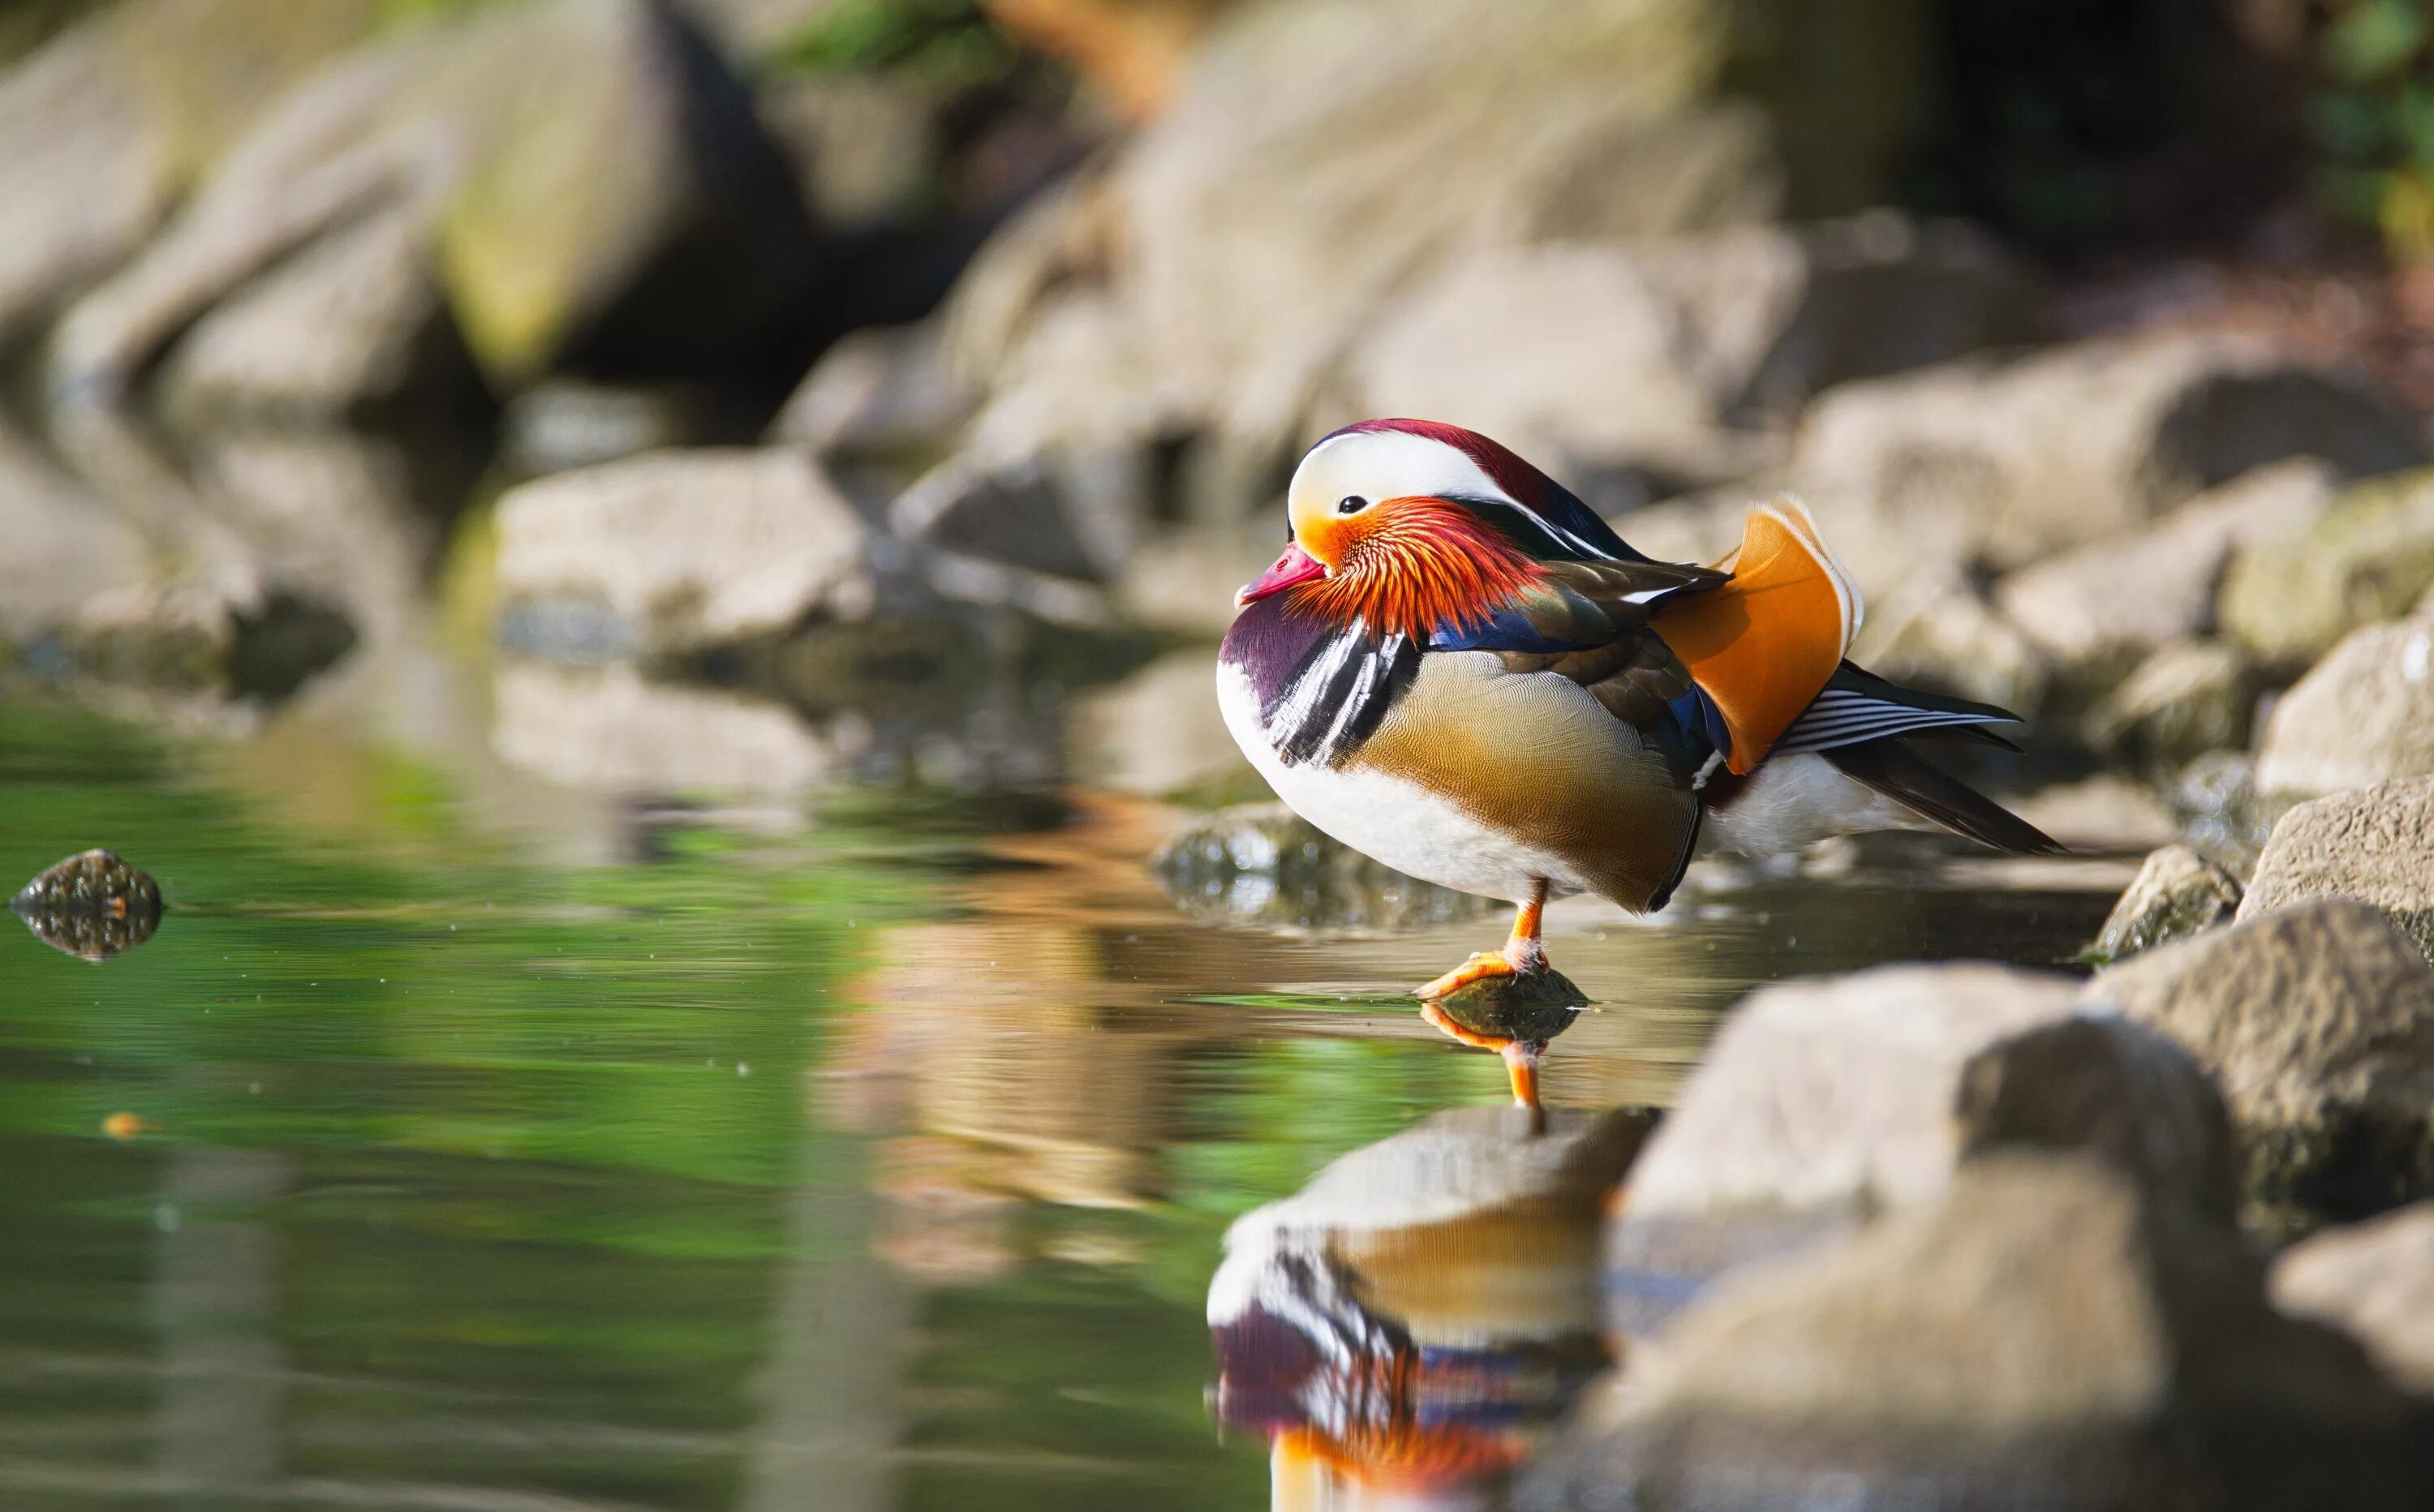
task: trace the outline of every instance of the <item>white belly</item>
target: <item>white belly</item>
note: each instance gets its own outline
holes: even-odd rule
[[[1260,726],[1257,696],[1243,673],[1221,662],[1217,669],[1218,701],[1228,729],[1260,773],[1287,805],[1327,835],[1401,873],[1457,891],[1518,902],[1543,878],[1557,896],[1588,890],[1588,884],[1566,859],[1478,823],[1455,805],[1425,788],[1376,771],[1330,769],[1314,763],[1290,766],[1280,760]]]

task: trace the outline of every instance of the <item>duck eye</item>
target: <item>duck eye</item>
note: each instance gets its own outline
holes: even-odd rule
[[[1368,501],[1358,495],[1343,497],[1336,506],[1337,514],[1346,516],[1355,514],[1368,507]]]

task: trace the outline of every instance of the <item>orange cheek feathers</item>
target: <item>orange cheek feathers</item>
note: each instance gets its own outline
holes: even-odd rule
[[[1467,510],[1436,498],[1413,497],[1382,501],[1358,515],[1314,522],[1303,532],[1305,550],[1333,566],[1329,576],[1311,589],[1308,601],[1318,612],[1338,620],[1358,615],[1374,627],[1423,639],[1433,626],[1451,620],[1483,620],[1500,603],[1538,579],[1536,565]]]

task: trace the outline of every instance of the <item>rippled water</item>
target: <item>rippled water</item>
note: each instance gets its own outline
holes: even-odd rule
[[[570,1508],[1090,1508],[1485,1504],[1599,1357],[1594,1236],[1599,1197],[1645,1121],[1606,1111],[1664,1103],[1724,1006],[1757,981],[1916,955],[2056,960],[2093,932],[2104,893],[1946,886],[1936,875],[1767,885],[1642,927],[1592,909],[1554,914],[1556,962],[1603,1002],[1548,1057],[1554,1128],[1538,1142],[1505,1113],[1501,1065],[1436,1037],[1397,994],[1500,935],[1493,918],[1350,941],[1234,928],[1180,911],[1141,865],[1173,816],[1142,802],[1075,792],[991,801],[907,788],[833,791],[798,825],[698,807],[592,814],[609,843],[560,844],[548,793],[474,792],[414,757],[329,752],[270,729],[235,742],[167,744],[60,705],[0,702],[0,880],[10,886],[70,852],[108,844],[157,875],[170,909],[151,943],[95,966],[10,926],[0,937],[0,1505],[16,1508],[330,1506],[533,1512]],[[1223,1388],[1207,1314],[1227,1224],[1353,1155],[1336,1175],[1245,1231],[1221,1287]]]

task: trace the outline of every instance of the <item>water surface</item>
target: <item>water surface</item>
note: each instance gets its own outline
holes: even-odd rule
[[[1595,1360],[1593,1200],[1520,1165],[1469,1194],[1446,1190],[1446,1161],[1393,1140],[1439,1114],[1503,1101],[1501,1065],[1435,1037],[1396,994],[1499,936],[1495,918],[1354,940],[1254,931],[1179,911],[1141,865],[1174,815],[1139,800],[1071,789],[984,797],[905,785],[833,788],[783,825],[707,803],[618,807],[579,845],[554,839],[551,797],[500,799],[411,755],[332,756],[276,722],[240,740],[171,741],[51,701],[0,702],[0,884],[91,845],[110,845],[157,875],[170,909],[151,943],[98,966],[55,952],[11,923],[0,937],[0,1505],[21,1508],[330,1506],[529,1512],[571,1508],[1254,1508],[1348,1489],[1405,1504],[1483,1505]],[[1667,1098],[1725,1006],[1757,981],[1900,958],[1971,955],[2051,963],[2091,933],[2106,895],[2068,886],[1991,889],[1865,875],[1736,892],[1652,928],[1577,907],[1552,923],[1557,963],[1604,1003],[1553,1047],[1545,1080],[1562,1130]],[[1241,1266],[1297,1321],[1284,1355],[1229,1356],[1229,1428],[1205,1314],[1228,1222],[1366,1151]],[[1291,1353],[1329,1330],[1366,1331],[1350,1398]],[[1435,1127],[1457,1153],[1509,1164],[1505,1128],[1484,1112]]]

